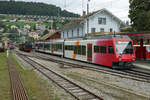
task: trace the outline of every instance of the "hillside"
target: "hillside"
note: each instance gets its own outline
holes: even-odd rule
[[[21,1],[17,2],[5,1],[0,1],[0,14],[15,14],[30,15],[36,15],[51,16],[59,16],[57,15],[64,17],[77,17],[80,15],[72,13],[65,10],[63,10],[59,7],[57,7],[54,5],[46,4],[42,3],[26,2],[19,2]]]

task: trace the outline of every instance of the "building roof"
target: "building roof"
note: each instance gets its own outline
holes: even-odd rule
[[[95,33],[90,33],[85,35],[85,37],[89,37],[98,36],[109,35],[113,35],[115,33],[113,32],[93,32]],[[115,32],[116,35],[125,35],[125,32]]]
[[[61,31],[57,31],[53,32],[50,32],[39,39],[42,40],[46,40],[47,39],[56,33],[60,32]]]
[[[0,40],[5,41],[9,41],[9,38],[5,37],[1,37],[3,38]]]
[[[81,16],[80,18],[73,20],[63,26],[62,29],[70,28],[76,25],[78,25],[82,23],[80,22],[98,13],[102,12],[106,12],[107,13],[115,19],[120,22],[121,26],[125,26],[127,25],[116,16],[111,13],[111,12],[104,8],[103,9],[96,11],[93,12],[85,16]]]
[[[78,18],[80,19],[75,19],[73,20],[61,27],[61,29],[65,29],[70,28],[76,25],[79,25],[82,20],[83,22],[83,17]]]

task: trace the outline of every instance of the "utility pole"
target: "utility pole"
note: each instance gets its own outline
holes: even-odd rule
[[[88,19],[89,11],[89,4],[90,0],[88,0],[87,5],[87,35],[89,32],[89,17]]]

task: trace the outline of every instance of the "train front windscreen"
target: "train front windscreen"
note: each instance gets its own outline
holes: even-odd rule
[[[31,43],[27,43],[25,44],[26,48],[32,48],[32,44]]]
[[[117,54],[133,54],[133,46],[131,41],[121,41],[117,40],[119,41],[115,41],[116,50]]]

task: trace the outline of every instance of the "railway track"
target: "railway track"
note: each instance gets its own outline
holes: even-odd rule
[[[14,66],[14,65],[11,59],[9,57],[8,59],[8,65],[10,77],[11,88],[12,96],[12,100],[29,100],[27,93],[20,78],[18,73]]]
[[[75,64],[71,62],[66,62],[61,60],[57,60],[53,58],[41,56],[39,55],[34,56],[35,58],[45,60],[50,61],[64,65],[71,66],[70,68],[80,68],[88,70],[96,71],[97,72],[101,72],[117,76],[127,77],[127,78],[139,81],[146,82],[150,83],[150,72],[146,71],[142,69],[135,68],[128,70],[114,70],[109,68],[105,68],[102,66],[103,67],[98,66],[92,67],[94,66],[89,66],[77,64]],[[32,55],[31,57],[33,57]]]
[[[83,88],[75,83],[71,81],[59,74],[51,70],[44,66],[39,63],[36,62],[25,55],[17,55],[20,57],[35,68],[37,70],[49,79],[51,80],[66,91],[67,92],[72,95],[72,96],[78,100],[103,100],[102,98],[98,96],[84,88]]]
[[[150,73],[145,73],[147,72],[140,71],[136,69],[132,69],[130,70],[126,70],[122,72],[124,72],[132,74],[132,76],[133,76],[144,79],[149,80],[150,80]]]

